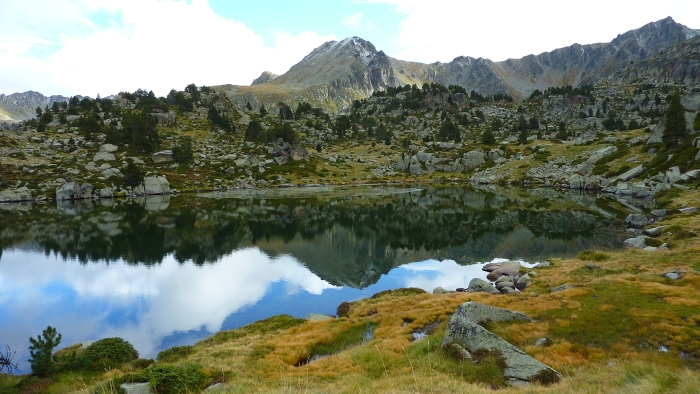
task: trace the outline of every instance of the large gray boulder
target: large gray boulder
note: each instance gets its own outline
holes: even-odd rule
[[[67,182],[57,188],[56,193],[56,201],[64,201],[73,200],[77,199],[80,194],[80,185],[76,182]]]
[[[628,225],[629,227],[634,228],[641,229],[645,227],[648,223],[648,219],[645,215],[641,214],[629,214],[625,221]]]
[[[492,294],[500,294],[500,291],[495,288],[492,284],[479,278],[473,278],[469,283],[467,291],[470,292],[486,292]]]
[[[98,151],[94,156],[92,160],[92,161],[96,163],[100,161],[112,161],[116,160],[115,155],[109,152],[102,151]]]
[[[483,151],[479,149],[471,151],[464,154],[460,162],[464,165],[464,167],[468,169],[477,167],[485,163],[485,155]]]
[[[165,176],[152,176],[144,178],[144,191],[146,195],[151,195],[170,194],[169,182]]]
[[[423,173],[420,162],[416,155],[415,155],[411,157],[409,167],[409,172],[414,175],[422,175]]]
[[[623,243],[625,247],[637,249],[641,249],[645,247],[646,245],[646,240],[647,236],[641,235],[634,238],[630,238],[625,240]]]
[[[31,192],[27,187],[22,187],[15,190],[10,189],[6,190],[0,192],[0,202],[13,202],[32,201],[32,197]]]
[[[558,381],[562,377],[557,371],[531,357],[521,350],[479,325],[488,321],[496,322],[511,321],[532,321],[529,317],[521,313],[493,307],[478,303],[466,302],[457,309],[449,321],[442,346],[444,348],[450,347],[464,350],[472,353],[480,349],[485,349],[491,351],[499,351],[504,358],[507,365],[503,375],[512,383],[528,383],[548,374],[548,380]]]

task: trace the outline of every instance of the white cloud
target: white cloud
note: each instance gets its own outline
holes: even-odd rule
[[[34,16],[32,8],[43,10],[35,0],[0,4],[0,32],[0,93],[34,90],[46,94],[81,95],[109,94],[141,88],[153,90],[158,95],[165,95],[171,88],[182,89],[188,84],[207,85],[231,84],[247,85],[264,70],[282,74],[317,46],[336,37],[318,35],[310,31],[295,36],[278,32],[273,46],[266,46],[260,36],[240,22],[224,19],[213,12],[206,0],[181,1],[171,0],[128,0],[116,2],[103,0],[56,0],[48,3],[55,12],[53,19],[45,9]],[[30,22],[23,26],[13,22],[6,12],[12,12]]]
[[[428,2],[420,0],[371,0],[371,2],[394,5],[397,13],[403,15],[396,47],[390,55],[400,59],[425,62],[443,61],[447,62],[458,56],[484,57],[496,61],[536,54],[577,43],[584,44],[609,41],[625,31],[638,28],[647,23],[671,16],[678,22],[692,28],[699,28],[697,17],[700,13],[700,2],[691,2],[680,0],[671,0],[661,3],[649,0],[633,1],[613,1],[594,0],[584,3],[565,3],[549,0],[535,0],[531,1],[509,0],[497,2],[451,0],[435,0]]]
[[[376,26],[372,22],[366,18],[362,12],[358,12],[351,15],[342,18],[341,23],[344,26],[354,30],[363,30],[368,31],[375,30]]]
[[[177,332],[186,332],[204,327],[209,332],[218,332],[228,316],[261,300],[274,282],[284,282],[289,286],[287,296],[302,290],[315,295],[322,294],[324,290],[337,288],[311,272],[295,258],[287,255],[271,258],[256,248],[235,251],[213,264],[200,267],[190,263],[180,264],[171,256],[167,256],[157,267],[131,266],[123,262],[80,265],[75,261],[63,262],[57,259],[32,258],[24,252],[11,251],[4,255],[0,269],[0,310],[6,311],[4,318],[13,323],[12,327],[0,325],[0,332],[11,343],[22,343],[28,333],[38,332],[48,321],[66,336],[66,343],[70,344],[89,339],[117,336],[127,339],[143,354],[153,355],[162,338]],[[114,314],[120,315],[127,311],[134,319],[125,318],[117,323],[105,321],[105,317]],[[100,311],[96,314],[86,313],[83,308],[96,308]]]

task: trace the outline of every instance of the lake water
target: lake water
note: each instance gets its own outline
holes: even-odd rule
[[[47,325],[55,326],[63,336],[61,346],[118,335],[132,343],[143,357],[155,357],[159,351],[178,345],[191,344],[221,330],[233,329],[283,312],[300,318],[310,313],[334,314],[339,303],[367,297],[382,290],[413,286],[425,289],[466,287],[471,277],[485,277],[480,264],[498,258],[537,262],[548,258],[572,256],[585,249],[617,249],[624,238],[624,219],[630,208],[614,200],[584,194],[543,189],[478,190],[465,187],[435,187],[409,188],[378,186],[334,188],[300,188],[147,198],[141,200],[32,204],[0,204],[0,346],[10,345],[20,364],[20,373],[29,373],[28,338],[40,334]]]

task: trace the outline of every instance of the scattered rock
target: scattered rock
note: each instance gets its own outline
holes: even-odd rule
[[[625,221],[628,225],[629,227],[641,229],[645,227],[648,223],[648,220],[646,216],[642,214],[629,214]]]
[[[119,387],[127,394],[150,394],[151,392],[150,387],[150,383],[124,383]]]
[[[590,270],[597,270],[602,269],[601,267],[592,263],[588,263],[587,265],[586,263],[586,268]]]
[[[573,288],[573,287],[566,284],[555,287],[549,291],[552,293],[563,291],[568,289]]]
[[[154,163],[169,162],[174,162],[174,159],[173,154],[171,150],[166,150],[158,152],[157,152],[152,155],[152,159]]]
[[[0,203],[5,202],[13,202],[32,201],[32,197],[31,192],[28,188],[24,186],[13,190],[13,189],[4,190],[0,192]]]
[[[491,351],[499,351],[505,359],[507,366],[503,374],[511,383],[520,384],[526,384],[535,380],[536,376],[546,373],[552,373],[557,381],[561,378],[560,374],[550,367],[536,360],[478,324],[489,321],[498,322],[517,320],[528,322],[532,320],[522,313],[496,308],[473,302],[466,302],[457,309],[449,321],[442,346],[447,349],[467,352],[474,352],[480,349],[485,349]]]
[[[455,291],[447,290],[441,287],[437,287],[433,290],[433,294],[450,294],[455,293]]]
[[[310,321],[321,321],[326,320],[333,319],[336,317],[327,315],[316,313],[309,313],[305,318],[305,320]]]
[[[646,240],[647,236],[641,235],[634,238],[630,238],[626,240],[623,242],[624,246],[628,247],[629,248],[641,249],[645,247],[646,245]]]
[[[667,227],[668,226],[660,226],[653,228],[649,229],[645,229],[642,233],[643,234],[650,237],[657,237],[661,235],[663,229]]]
[[[479,278],[473,278],[470,282],[467,291],[470,292],[486,292],[492,294],[498,294],[500,293],[497,289],[492,286],[492,284]]]
[[[551,346],[551,341],[547,338],[541,338],[536,341],[535,346],[540,347],[547,347]]]
[[[101,152],[105,152],[112,153],[117,151],[118,149],[119,148],[115,145],[111,144],[105,144],[101,146],[100,145],[99,151]]]
[[[679,270],[674,270],[664,273],[662,276],[667,279],[672,280],[678,280],[684,277],[686,273],[685,271]]]
[[[111,153],[104,151],[98,151],[94,156],[92,160],[92,161],[96,163],[100,161],[112,161],[116,160],[116,157]]]
[[[686,207],[688,208],[683,208],[679,209],[680,212],[686,214],[694,213],[697,212],[697,208],[693,207]]]
[[[151,195],[170,194],[169,182],[165,176],[152,176],[144,178],[144,193],[147,195]]]

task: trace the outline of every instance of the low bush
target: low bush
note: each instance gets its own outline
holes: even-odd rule
[[[117,366],[137,359],[139,354],[130,343],[120,338],[116,337],[114,338],[105,338],[95,342],[86,348],[84,356],[92,362],[96,367],[101,368]]]

